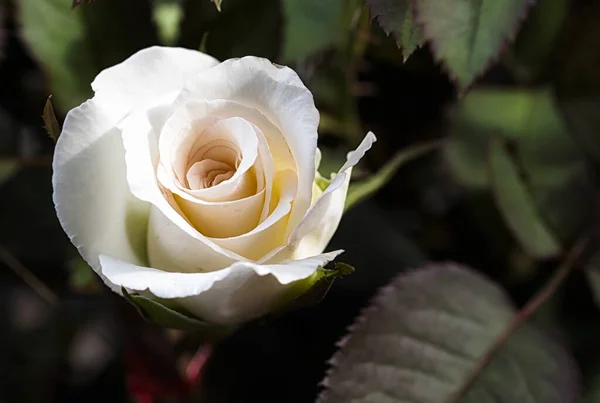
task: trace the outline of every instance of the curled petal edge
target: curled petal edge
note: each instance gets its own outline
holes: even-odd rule
[[[250,270],[259,276],[273,275],[281,285],[286,285],[298,280],[302,280],[312,275],[318,267],[322,266],[333,260],[344,251],[338,250],[307,258],[275,264],[262,265],[249,262],[236,262],[226,268],[216,271],[204,273],[191,273],[167,272],[153,268],[140,266],[105,255],[100,255],[100,263],[102,267],[102,273],[115,285],[137,291],[148,291],[157,297],[166,299],[183,298],[199,295],[212,288],[215,284],[239,272]]]

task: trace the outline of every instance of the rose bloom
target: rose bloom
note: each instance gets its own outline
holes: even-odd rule
[[[314,275],[316,271],[343,251],[323,252],[341,219],[352,168],[376,139],[370,132],[323,191],[317,184],[320,155],[317,145],[319,115],[311,94],[294,71],[254,56],[220,62],[201,52],[176,48],[153,47],[138,52],[120,64],[102,71],[93,82],[94,97],[68,113],[55,150],[53,165],[54,202],[60,223],[85,260],[112,290],[121,293],[121,287],[167,303],[188,314],[216,324],[236,324],[259,317],[277,308],[297,283]]]

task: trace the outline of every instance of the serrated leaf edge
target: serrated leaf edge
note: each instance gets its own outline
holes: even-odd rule
[[[319,394],[315,403],[326,403],[330,375],[337,367],[338,360],[343,352],[342,349],[357,329],[366,321],[367,317],[382,309],[382,303],[389,294],[397,288],[397,283],[407,277],[416,273],[422,273],[438,269],[442,267],[451,270],[457,270],[462,267],[468,267],[452,261],[447,261],[437,262],[431,261],[418,268],[409,268],[391,279],[389,283],[383,286],[378,289],[365,307],[360,310],[353,323],[346,327],[346,333],[341,339],[336,342],[337,351],[326,362],[329,366],[323,379],[318,385],[324,388]],[[469,273],[483,281],[492,282],[488,277],[474,270],[470,270]],[[507,297],[503,291],[502,295],[506,300],[506,304],[514,309],[514,305]]]
[[[423,42],[430,46],[432,55],[435,61],[439,64],[441,68],[448,76],[457,89],[458,95],[461,98],[465,93],[469,91],[476,81],[482,77],[489,69],[493,65],[500,60],[501,56],[505,53],[508,47],[515,39],[522,24],[529,14],[530,11],[535,4],[537,0],[524,0],[526,3],[522,15],[517,18],[509,33],[500,45],[495,55],[489,58],[487,62],[480,72],[474,74],[470,82],[463,86],[460,82],[459,77],[453,72],[440,55],[439,49],[430,36],[428,32],[427,23],[423,20],[419,10],[418,1],[413,2],[416,23],[420,28],[422,35]]]
[[[378,25],[388,37],[393,39],[400,51],[404,62],[406,62],[413,53],[424,46],[426,42],[422,31],[422,27],[419,25],[417,23],[414,5],[415,1],[409,0],[413,4],[410,8],[410,11],[412,14],[414,25],[418,32],[420,37],[419,44],[413,49],[406,53],[407,49],[401,45],[401,41],[400,39],[393,30],[388,30],[384,25],[381,20],[381,14],[373,10],[373,8],[369,1],[367,0],[366,3],[368,7],[369,11],[370,20],[371,24],[376,21]]]

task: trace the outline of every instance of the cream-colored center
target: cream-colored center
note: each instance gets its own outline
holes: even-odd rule
[[[185,185],[191,190],[198,190],[210,188],[219,184],[231,178],[235,173],[241,160],[240,153],[232,142],[225,140],[216,140],[202,146],[189,158],[187,172],[185,178]]]

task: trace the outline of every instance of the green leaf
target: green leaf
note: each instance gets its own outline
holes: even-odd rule
[[[450,136],[446,150],[446,156],[453,175],[462,184],[469,187],[484,188],[490,186],[485,171],[485,152],[490,135],[497,134],[519,143],[520,155],[527,168],[567,166],[580,162],[582,155],[580,148],[571,137],[554,100],[552,93],[546,89],[532,91],[528,90],[504,90],[492,88],[481,88],[469,92],[458,104],[454,113]]]
[[[506,44],[515,34],[533,0],[448,0],[442,2],[438,0],[418,0],[416,4],[416,14],[418,23],[422,25],[424,38],[430,42],[432,50],[436,58],[444,63],[461,91],[466,89],[498,56]]]
[[[512,158],[546,225],[562,243],[568,243],[584,229],[589,221],[591,212],[590,179],[582,150],[572,137],[555,103],[553,94],[546,89],[534,90],[504,90],[484,88],[472,91],[459,102],[453,118],[450,136],[443,153],[453,176],[462,185],[475,190],[490,190],[490,184],[487,166],[487,146],[492,135],[502,136],[511,142],[515,149]]]
[[[151,8],[148,0],[103,0],[90,5],[71,9],[71,0],[22,0],[18,2],[20,9],[19,15],[23,38],[32,53],[40,62],[47,76],[58,107],[66,111],[80,104],[92,95],[90,84],[95,76],[103,69],[122,61],[136,51],[158,42],[151,19]]]
[[[340,343],[341,348],[331,360],[333,367],[324,383],[327,389],[318,401],[322,403],[370,402],[401,403],[480,403],[487,402],[510,403],[560,403],[577,401],[578,375],[572,359],[564,348],[529,324],[523,324],[502,343],[497,339],[507,328],[515,313],[509,299],[501,289],[480,275],[463,266],[449,263],[430,266],[398,277],[380,292],[372,304],[351,328],[352,333]],[[492,345],[500,347],[493,356],[488,356]]]
[[[52,96],[50,95],[47,100],[44,107],[42,114],[42,118],[44,122],[44,128],[51,139],[55,142],[57,141],[60,135],[61,131],[60,126],[56,117],[52,103]]]
[[[319,267],[313,275],[307,279],[296,282],[294,285],[281,300],[279,308],[274,310],[274,315],[278,316],[297,309],[313,306],[321,302],[325,297],[329,291],[335,280],[346,276],[354,272],[354,267],[344,263],[338,262],[328,264],[329,267]]]
[[[367,179],[357,183],[350,183],[345,204],[345,211],[374,194],[387,183],[401,166],[434,150],[440,147],[442,143],[438,140],[430,142],[414,145],[401,150],[376,173]]]
[[[335,43],[341,34],[341,22],[342,0],[283,0],[284,24],[283,62],[292,62],[304,59],[309,56],[318,52]]]
[[[422,35],[415,19],[414,12],[416,0],[367,0],[371,10],[371,16],[376,19],[384,31],[389,35],[393,35],[397,44],[401,49],[405,62],[411,54],[418,48],[422,46],[424,42]]]
[[[179,45],[187,48],[198,49],[204,43],[203,51],[221,60],[249,55],[263,57],[273,60],[277,59],[281,47],[282,27],[281,3],[277,0],[228,0],[223,3],[222,12],[218,12],[210,2],[203,0],[185,0],[183,4],[183,17]]]
[[[535,200],[522,179],[515,163],[507,151],[505,141],[498,136],[493,136],[490,140],[488,159],[488,171],[495,202],[506,223],[524,250],[531,256],[542,258],[550,258],[558,255],[561,251],[560,243],[546,225],[538,210]]]
[[[551,116],[552,112],[535,106],[543,102],[541,94],[535,92],[499,90],[492,88],[484,88],[471,91],[457,104],[454,113],[450,137],[444,152],[453,176],[464,186],[475,188],[487,188],[489,183],[486,171],[486,149],[490,135],[496,133],[512,139],[529,141],[546,135],[550,136],[552,132],[561,131],[556,137],[563,134],[561,125],[552,126],[556,119]]]
[[[198,331],[208,335],[221,336],[229,332],[231,328],[221,325],[217,325],[205,322],[168,307],[159,301],[137,294],[129,294],[126,289],[121,289],[123,295],[138,311],[143,318],[152,323],[168,328],[189,331]]]

